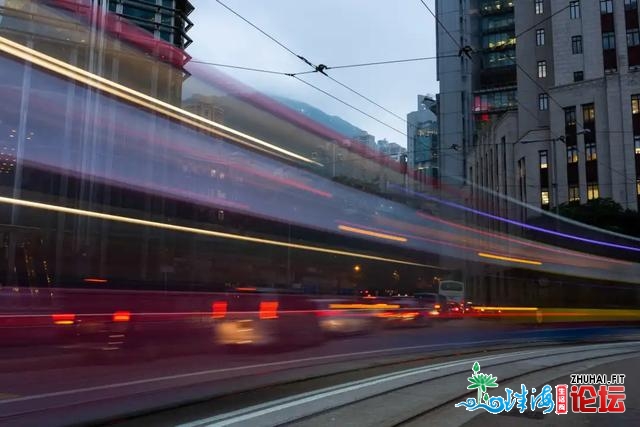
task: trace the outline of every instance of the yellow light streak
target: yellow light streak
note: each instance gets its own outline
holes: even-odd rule
[[[144,220],[135,218],[67,207],[7,197],[0,197],[0,203],[44,210],[94,218],[117,222],[144,226],[213,237],[248,242],[303,250],[380,261],[399,264],[438,269],[442,269],[441,267],[398,259],[384,257],[323,247],[285,242],[281,241],[215,231],[197,228]]]
[[[478,252],[477,255],[481,257],[486,258],[505,261],[525,264],[536,265],[542,265],[542,262],[534,260],[530,260],[526,259],[510,257],[500,255]]]
[[[94,88],[116,96],[129,102],[156,112],[181,122],[234,141],[241,144],[266,152],[300,160],[307,163],[323,166],[322,164],[313,160],[252,136],[207,119],[107,79],[76,67],[0,36],[0,51],[4,52]]]
[[[342,225],[337,226],[340,230],[379,238],[395,241],[402,242],[407,242],[406,238],[389,234],[377,232],[372,231],[353,227]]]
[[[328,308],[337,310],[344,309],[350,309],[367,310],[390,309],[396,309],[400,308],[400,305],[394,304],[382,304],[384,303],[378,304],[351,304],[338,303],[334,304],[330,304]]]
[[[509,307],[511,306],[503,307],[481,306],[477,306],[473,309],[484,311],[486,310],[489,311],[536,311],[539,309],[536,307]]]

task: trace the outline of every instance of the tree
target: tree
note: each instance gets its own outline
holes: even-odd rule
[[[559,214],[565,217],[570,218],[576,221],[595,226],[604,229],[624,234],[636,236],[640,236],[640,213],[628,209],[624,210],[620,204],[609,198],[597,198],[599,199],[590,200],[585,204],[581,204],[574,202],[564,203],[559,206]]]

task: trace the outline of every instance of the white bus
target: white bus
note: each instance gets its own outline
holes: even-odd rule
[[[458,303],[463,303],[465,299],[465,286],[463,282],[448,280],[443,280],[439,282],[439,286],[438,293],[443,296],[447,297],[448,300],[457,302]]]

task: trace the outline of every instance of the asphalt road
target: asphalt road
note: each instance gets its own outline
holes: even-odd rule
[[[0,361],[0,424],[34,425],[43,420],[48,425],[61,425],[135,413],[151,408],[159,408],[259,387],[282,383],[423,357],[459,353],[472,348],[491,349],[518,345],[587,339],[605,340],[616,339],[616,334],[627,338],[638,335],[640,330],[611,328],[581,329],[524,328],[484,321],[464,320],[446,322],[429,328],[382,330],[374,334],[331,340],[319,346],[289,351],[267,353],[263,352],[230,353],[216,350],[206,353],[176,355],[150,359],[128,356],[120,360],[97,364],[87,362],[80,353],[61,349],[8,349]]]

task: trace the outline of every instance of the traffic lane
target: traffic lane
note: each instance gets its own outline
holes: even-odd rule
[[[0,383],[4,385],[0,393],[0,414],[14,415],[13,419],[20,419],[21,414],[63,409],[76,410],[76,416],[94,417],[95,404],[101,404],[105,414],[129,409],[134,412],[162,405],[173,405],[224,394],[282,383],[390,362],[390,357],[401,355],[407,358],[440,354],[460,353],[469,348],[495,348],[497,344],[513,345],[548,341],[548,330],[529,331],[488,324],[480,331],[474,322],[448,322],[437,328],[385,331],[380,335],[328,342],[325,346],[286,353],[263,355],[227,355],[213,356],[201,355],[114,366],[72,366],[44,371],[6,373],[0,376]],[[534,336],[543,334],[542,341]]]
[[[24,347],[21,359],[13,348],[13,358],[0,360],[0,381],[2,392],[21,396],[116,383],[219,369],[230,369],[223,374],[225,378],[244,375],[241,368],[245,366],[264,365],[267,372],[289,366],[306,366],[332,364],[340,361],[381,356],[389,356],[395,353],[408,354],[418,354],[431,351],[462,348],[469,345],[491,344],[495,341],[509,342],[550,341],[571,341],[579,337],[583,339],[612,338],[613,334],[623,335],[637,333],[636,329],[622,330],[584,328],[524,328],[492,322],[469,320],[443,322],[427,328],[395,329],[382,330],[375,334],[356,336],[330,340],[317,347],[310,347],[284,352],[265,352],[257,349],[230,353],[219,350],[152,359],[130,355],[115,359],[103,364],[94,364],[87,360],[82,353],[73,353],[63,356],[57,350],[46,356],[32,357],[32,350]]]
[[[0,359],[0,382],[4,389],[11,389],[14,394],[46,393],[57,390],[82,387],[113,382],[123,378],[128,381],[159,376],[173,375],[208,369],[222,369],[269,363],[300,360],[307,365],[333,363],[340,360],[378,355],[384,356],[396,349],[420,351],[426,345],[436,345],[447,348],[451,343],[500,339],[514,328],[497,324],[487,325],[480,331],[476,331],[476,322],[472,320],[465,322],[446,322],[426,328],[386,329],[370,334],[331,339],[316,347],[310,347],[284,352],[270,352],[247,348],[232,352],[216,349],[206,352],[151,359],[116,354],[114,359],[103,364],[94,364],[81,352],[72,352],[63,357],[58,349],[53,349],[45,356],[41,348],[38,356],[32,358],[33,348],[12,349],[12,359]]]

